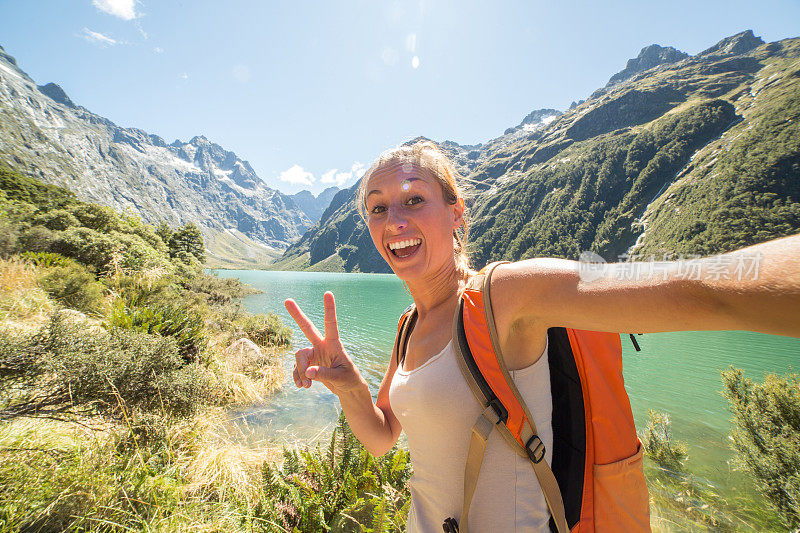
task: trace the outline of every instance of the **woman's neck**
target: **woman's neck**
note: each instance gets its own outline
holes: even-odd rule
[[[466,282],[467,274],[457,269],[455,263],[448,263],[441,269],[422,279],[408,282],[408,286],[420,317],[421,318],[445,306],[448,310],[457,299]]]

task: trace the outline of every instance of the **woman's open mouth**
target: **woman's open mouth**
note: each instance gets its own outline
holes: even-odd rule
[[[405,258],[410,256],[415,253],[420,246],[421,246],[422,240],[418,238],[413,238],[391,243],[388,244],[388,248],[393,255],[399,258]]]

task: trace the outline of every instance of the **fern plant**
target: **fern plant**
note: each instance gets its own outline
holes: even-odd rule
[[[174,338],[179,348],[179,352],[185,362],[196,361],[206,344],[202,318],[197,314],[176,306],[127,306],[119,302],[108,317],[107,325],[150,334],[156,334]]]
[[[284,450],[282,468],[266,463],[263,467],[263,499],[257,512],[267,523],[277,523],[289,531],[357,531],[381,533],[404,530],[410,498],[407,482],[411,474],[409,454],[397,445],[384,456],[377,458],[365,450],[352,432],[342,412],[326,449]]]
[[[74,264],[75,261],[60,254],[52,252],[35,252],[27,251],[20,254],[20,256],[36,266],[47,268],[58,266],[68,266]]]

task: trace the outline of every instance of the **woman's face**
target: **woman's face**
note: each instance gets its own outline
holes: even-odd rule
[[[453,249],[453,231],[462,223],[463,205],[461,199],[453,206],[445,202],[442,189],[437,180],[425,170],[411,163],[400,161],[387,164],[374,171],[367,185],[366,199],[367,221],[373,243],[398,277],[406,281],[412,281],[455,265]]]

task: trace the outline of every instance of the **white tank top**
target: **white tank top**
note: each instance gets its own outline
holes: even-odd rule
[[[450,516],[459,520],[463,501],[464,471],[471,430],[482,410],[461,373],[451,341],[443,351],[416,369],[406,371],[399,367],[394,374],[389,392],[390,405],[407,436],[413,470],[410,482],[411,504],[407,525],[407,532],[441,532],[444,520]],[[529,461],[516,454],[498,431],[493,431],[488,439],[486,451],[469,514],[469,532],[548,531],[549,512],[541,489]],[[546,447],[545,459],[549,465],[552,461],[552,405],[546,347],[537,363],[510,373],[531,412],[540,437]]]

